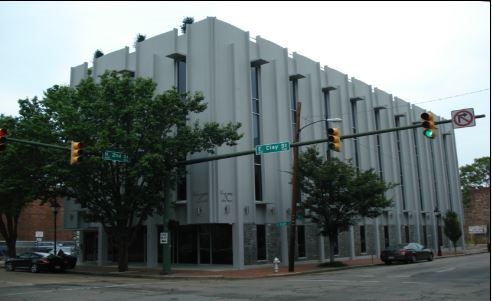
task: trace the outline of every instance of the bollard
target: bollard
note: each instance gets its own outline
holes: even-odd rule
[[[273,261],[273,268],[275,273],[277,273],[279,269],[280,260],[276,257],[275,257]]]

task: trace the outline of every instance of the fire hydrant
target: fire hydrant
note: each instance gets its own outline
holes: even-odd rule
[[[279,269],[280,260],[276,257],[275,257],[273,261],[273,268],[275,273],[277,273]]]

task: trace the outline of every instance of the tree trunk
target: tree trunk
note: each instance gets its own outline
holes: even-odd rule
[[[4,213],[3,216],[0,216],[0,232],[4,238],[8,249],[7,253],[9,257],[16,257],[16,248],[17,232],[18,216],[14,216],[8,215]]]
[[[118,241],[118,270],[119,272],[123,272],[128,271],[128,249],[129,241],[124,237],[127,235],[122,235],[119,237],[121,237]]]
[[[329,249],[330,263],[334,263],[335,262],[334,255],[334,251],[335,243],[336,241],[334,236],[333,235],[329,235],[330,248]]]

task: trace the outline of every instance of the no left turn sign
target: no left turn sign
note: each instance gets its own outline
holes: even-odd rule
[[[456,110],[451,112],[453,127],[454,128],[456,128],[471,127],[476,125],[475,120],[474,108],[468,108],[466,109]]]

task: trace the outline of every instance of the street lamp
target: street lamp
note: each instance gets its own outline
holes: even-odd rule
[[[58,210],[60,207],[60,206],[55,199],[51,204],[51,208],[54,216],[54,255],[56,255],[57,254],[56,249],[57,245],[56,236],[57,225],[56,227],[56,218],[58,211]]]
[[[437,234],[438,252],[438,256],[442,256],[441,246],[442,240],[440,225],[440,216],[441,214],[439,209],[437,208],[439,207],[435,207],[434,213],[435,213],[437,224]]]
[[[292,186],[291,216],[291,221],[290,225],[288,257],[289,261],[288,270],[290,272],[294,272],[295,252],[296,229],[297,209],[297,203],[299,195],[299,154],[299,150],[298,146],[293,146],[293,163]],[[340,122],[342,120],[339,118],[325,119],[318,120],[310,123],[300,128],[300,120],[301,102],[297,102],[296,109],[296,119],[294,135],[294,144],[300,141],[299,140],[300,132],[305,128],[315,123],[320,122],[336,121]]]

